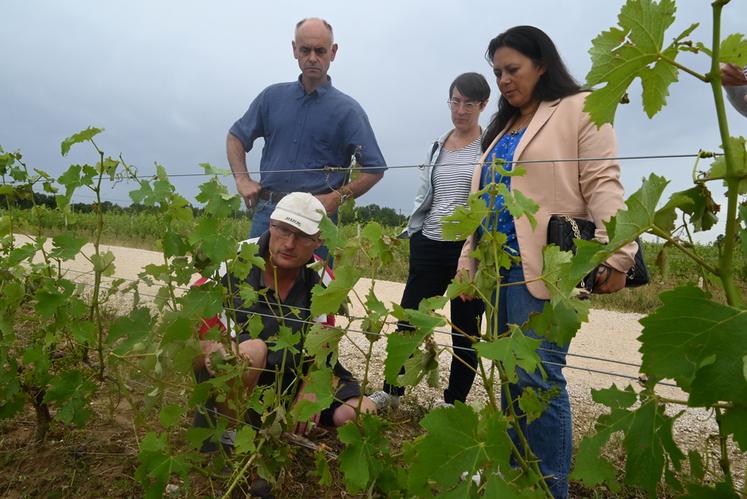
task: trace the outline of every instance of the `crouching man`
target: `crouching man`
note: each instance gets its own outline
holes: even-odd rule
[[[313,253],[321,244],[319,226],[326,209],[312,194],[296,192],[287,195],[280,200],[271,215],[269,230],[257,238],[245,242],[259,245],[259,256],[265,260],[264,270],[254,265],[243,281],[225,272],[221,281],[228,291],[228,303],[233,313],[238,332],[230,343],[236,355],[249,364],[241,378],[241,388],[250,392],[258,386],[268,386],[279,382],[282,394],[295,394],[296,400],[313,398],[313,394],[305,392],[299,377],[303,370],[303,339],[308,328],[315,322],[334,325],[334,316],[315,318],[310,317],[311,291],[318,282],[325,286],[332,279],[331,272],[326,266],[321,272],[309,267],[318,257]],[[375,412],[375,406],[371,400],[361,394],[360,384],[338,361],[332,368],[336,385],[334,401],[331,406],[311,418],[311,422],[330,427],[339,426],[356,417],[358,408],[363,412]],[[200,344],[203,354],[196,359],[195,365],[198,382],[216,374],[215,360],[228,356],[223,342],[201,339]],[[201,338],[212,328],[218,327],[225,334],[225,326],[220,317],[205,320],[200,330]],[[282,333],[288,337],[299,338],[293,348],[273,349],[277,336]],[[250,306],[246,306],[241,290],[248,285],[258,296]],[[305,433],[312,425],[301,423],[294,428],[297,433]],[[228,410],[216,404],[219,413]],[[261,332],[255,334],[261,323]],[[255,335],[248,333],[253,327]]]

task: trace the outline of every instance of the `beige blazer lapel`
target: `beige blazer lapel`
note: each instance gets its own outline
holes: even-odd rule
[[[561,99],[557,99],[553,101],[541,101],[539,106],[535,114],[525,132],[516,147],[513,157],[514,161],[516,161],[520,159],[523,152],[526,147],[554,113]]]

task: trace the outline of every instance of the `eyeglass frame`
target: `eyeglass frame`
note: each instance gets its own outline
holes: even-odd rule
[[[466,111],[471,113],[478,109],[483,102],[484,101],[469,100],[461,101],[459,100],[449,99],[445,102],[451,111],[457,110],[461,107]]]
[[[314,236],[306,234],[301,231],[295,231],[283,225],[273,222],[269,224],[270,229],[274,229],[276,234],[282,239],[288,239],[292,236],[295,237],[296,242],[307,246],[311,246],[320,242],[318,235]]]

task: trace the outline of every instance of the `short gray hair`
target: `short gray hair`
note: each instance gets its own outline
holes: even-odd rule
[[[312,17],[310,18],[305,18],[301,20],[296,24],[295,31],[297,32],[302,25],[308,21],[313,20],[318,20],[322,22],[325,27],[329,30],[331,42],[334,42],[334,36],[333,29],[330,23],[325,20],[321,18]]]

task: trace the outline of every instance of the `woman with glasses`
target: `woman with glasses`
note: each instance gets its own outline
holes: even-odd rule
[[[452,214],[455,209],[466,204],[474,167],[481,154],[481,129],[479,123],[480,114],[485,108],[490,95],[490,87],[483,75],[476,73],[466,73],[457,77],[450,85],[447,103],[454,127],[445,133],[428,147],[426,163],[422,169],[421,180],[407,228],[400,236],[410,238],[409,274],[401,302],[403,308],[417,309],[421,299],[442,295],[454,276],[463,241],[447,241],[442,236],[442,218]],[[444,392],[444,400],[438,405],[451,404],[458,400],[464,403],[474,380],[477,359],[469,336],[478,336],[479,320],[484,307],[480,300],[464,301],[457,299],[451,301],[452,338],[454,349],[448,386]],[[384,389],[370,396],[380,410],[397,407],[405,388],[384,383]],[[397,329],[401,331],[412,328],[407,322],[399,322]]]
[[[595,223],[597,240],[607,240],[605,224],[624,204],[614,129],[608,124],[598,128],[583,109],[586,95],[568,72],[553,42],[543,31],[531,26],[516,26],[490,40],[486,56],[493,69],[500,94],[497,113],[493,117],[482,140],[484,154],[474,172],[472,190],[476,192],[490,183],[501,183],[531,199],[538,205],[534,224],[525,216],[514,219],[505,208],[503,196],[495,196],[486,203],[492,214],[483,223],[482,230],[501,232],[506,238],[505,251],[512,256],[513,265],[501,271],[498,295],[498,333],[506,332],[509,324],[523,325],[531,313],[541,312],[551,295],[540,277],[543,271],[543,250],[547,243],[547,226],[552,214],[588,219]],[[504,411],[508,405],[506,392],[510,393],[514,411],[519,415],[521,428],[555,497],[567,497],[572,445],[572,423],[566,381],[562,372],[568,347],[541,337],[542,342],[536,353],[542,361],[544,371],[527,372],[517,368],[517,381],[501,392]],[[625,287],[626,273],[633,264],[637,245],[633,241],[608,259],[597,276],[594,292],[610,293]],[[532,389],[536,395],[548,398],[547,406],[540,417],[528,424],[517,402],[526,389]],[[459,265],[460,272],[467,272],[474,278],[476,265],[472,255],[477,236],[467,238]],[[525,174],[515,176],[504,176],[493,165],[494,160],[506,160],[504,168],[511,170],[518,161]],[[513,431],[511,435],[519,449],[524,449]],[[534,331],[524,329],[525,336],[538,337]]]

